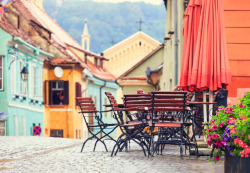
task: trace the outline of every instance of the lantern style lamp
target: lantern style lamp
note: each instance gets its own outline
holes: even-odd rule
[[[21,76],[24,81],[26,81],[28,76],[28,71],[26,67],[24,66],[21,72]]]

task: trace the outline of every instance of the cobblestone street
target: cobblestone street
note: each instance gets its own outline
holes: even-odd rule
[[[0,157],[0,171],[7,172],[85,172],[106,172],[110,173],[115,172],[161,172],[163,173],[168,172],[173,173],[180,172],[184,173],[189,172],[206,173],[211,172],[218,173],[223,172],[223,160],[219,163],[209,162],[207,157],[199,157],[198,160],[195,156],[180,158],[179,153],[179,148],[174,146],[168,146],[168,150],[165,150],[164,155],[157,155],[153,158],[144,157],[143,152],[135,144],[131,144],[130,150],[127,152],[120,152],[114,157],[110,157],[111,150],[114,143],[111,141],[107,141],[107,146],[110,152],[105,152],[103,145],[99,143],[95,152],[92,152],[94,140],[87,143],[82,154],[80,151],[83,140],[40,137],[0,137],[1,144]]]

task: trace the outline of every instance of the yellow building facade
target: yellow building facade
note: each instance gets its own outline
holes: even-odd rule
[[[178,83],[179,83],[181,70],[182,56],[183,39],[182,30],[184,23],[184,4],[189,2],[186,0],[177,0],[179,1],[171,0],[164,0],[166,8],[167,13],[166,16],[166,25],[164,43],[165,44],[164,51],[164,55],[163,72],[160,81],[160,88],[163,90],[169,90],[169,91],[173,90]]]
[[[141,60],[158,46],[160,45],[160,42],[159,42],[141,31],[140,31],[122,41],[116,44],[103,52],[105,58],[109,59],[109,61],[104,62],[104,67],[118,78],[120,76],[127,71]]]
[[[80,110],[76,104],[75,97],[79,94],[77,88],[81,84],[81,80],[83,68],[80,64],[71,60],[67,59],[56,59],[49,62],[45,63],[43,72],[44,86],[44,105],[45,109],[44,116],[44,130],[45,128],[44,136],[53,137],[60,137],[67,138],[82,139],[83,134],[82,119],[82,115],[78,113]],[[55,74],[55,67],[59,67],[62,69],[63,73],[62,77],[58,78]],[[62,91],[62,99],[58,98],[58,97]]]

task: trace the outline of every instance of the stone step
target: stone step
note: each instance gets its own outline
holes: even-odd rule
[[[212,149],[206,148],[199,148],[198,151],[199,155],[202,156],[210,156],[211,154]],[[195,150],[193,147],[190,151],[190,155],[195,155]]]
[[[208,148],[208,146],[207,142],[203,141],[197,141],[198,148]]]

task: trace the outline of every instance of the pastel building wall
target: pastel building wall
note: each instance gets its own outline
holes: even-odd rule
[[[250,0],[223,0],[224,4],[225,25],[226,27],[226,36],[229,59],[232,75],[232,83],[228,87],[229,94],[228,97],[228,103],[238,103],[238,98],[242,96],[246,91],[250,91],[250,74],[249,70],[250,64],[250,36],[249,38],[250,32]]]

